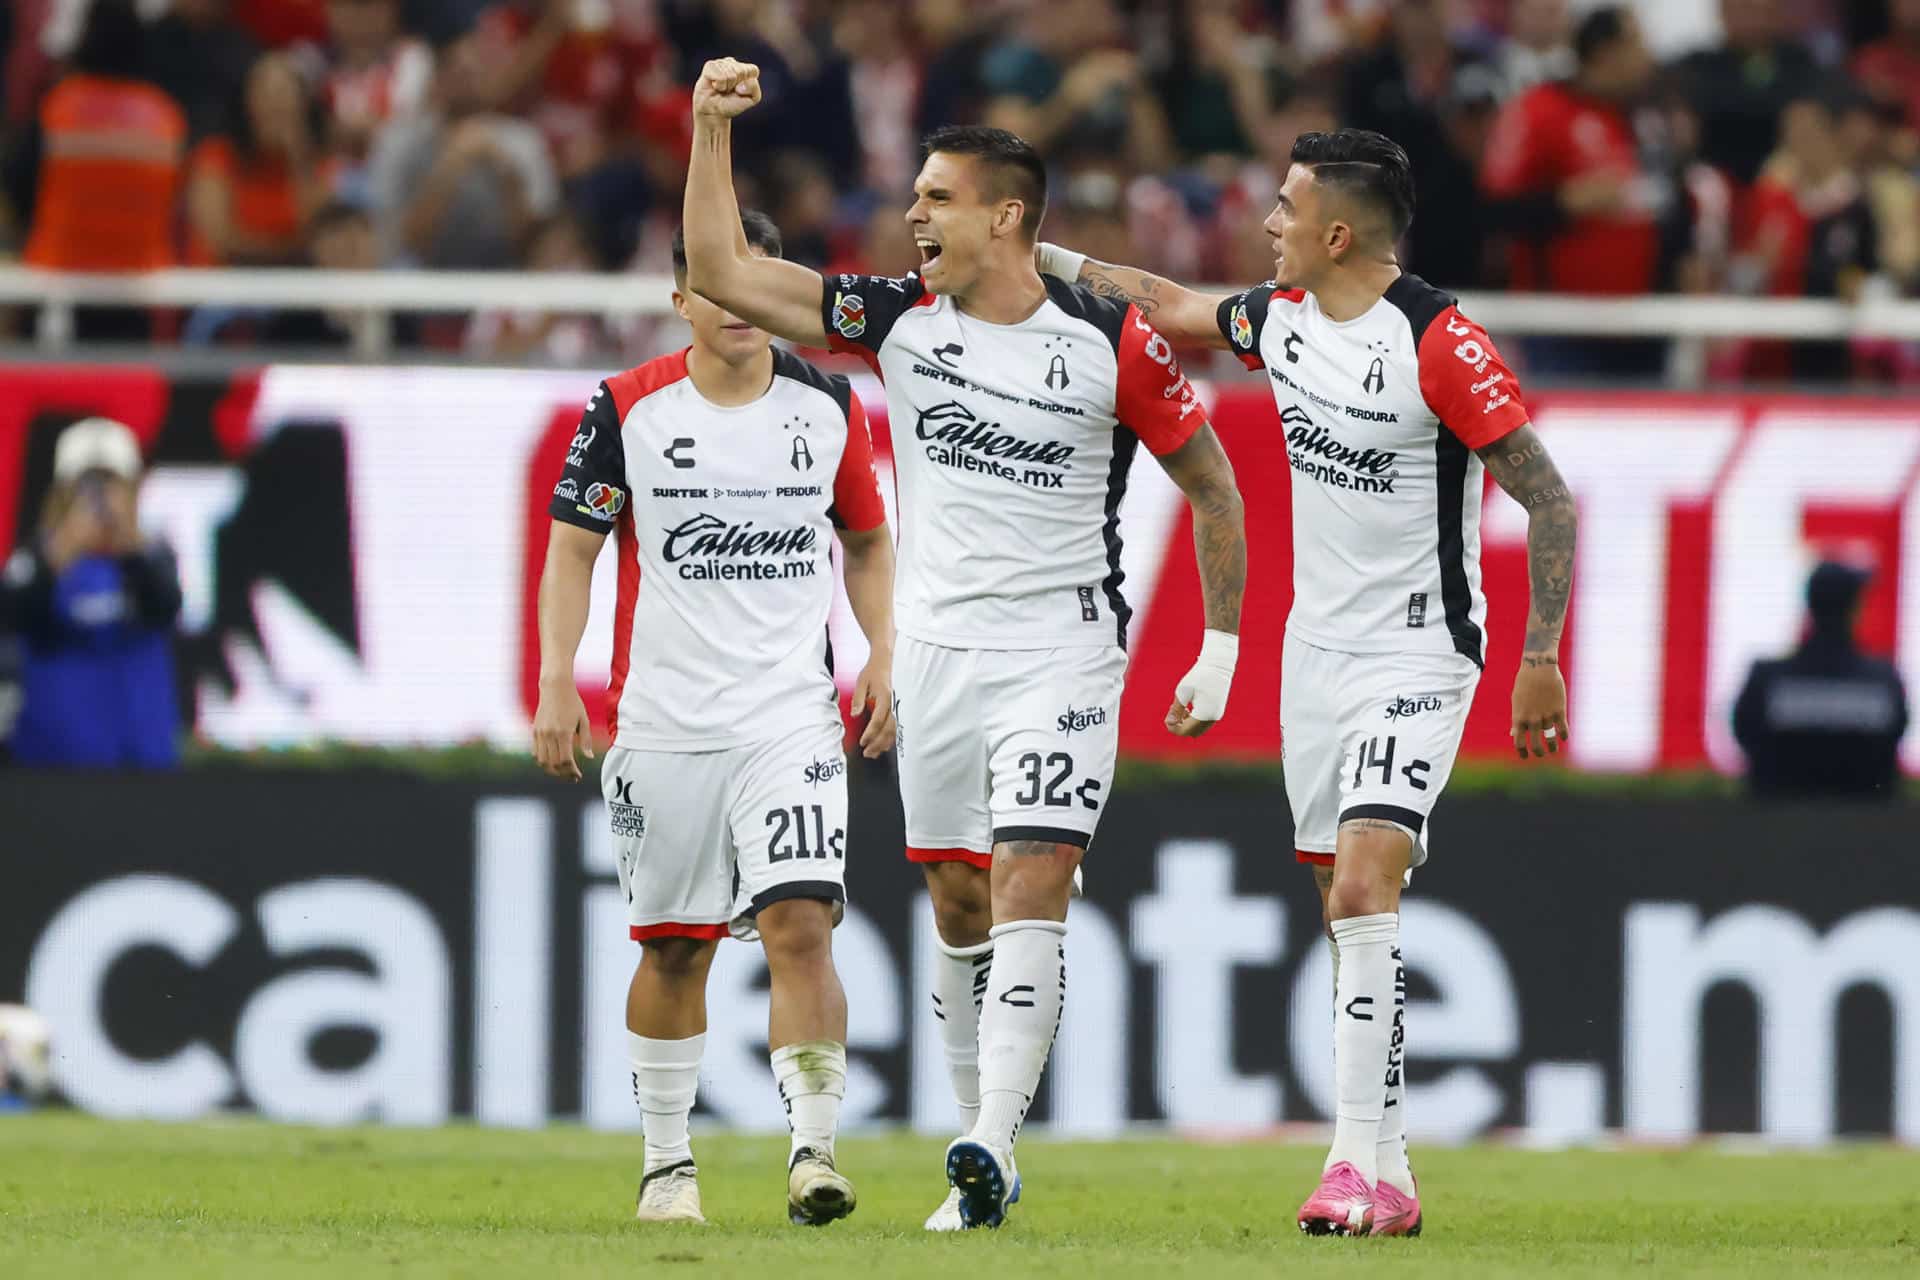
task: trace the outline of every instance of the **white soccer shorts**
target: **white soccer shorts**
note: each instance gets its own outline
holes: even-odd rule
[[[703,753],[609,747],[602,769],[602,788],[608,807],[621,886],[627,897],[631,938],[639,941],[666,936],[755,939],[754,918],[768,904],[792,898],[817,898],[834,903],[836,924],[843,912],[848,819],[846,761],[838,723],[805,728],[761,743]]]
[[[1109,795],[1117,753],[1119,712],[1127,661],[1125,651],[1113,645],[1033,650],[960,650],[930,644],[901,636],[895,658],[896,746],[909,859],[917,862],[960,861],[988,867],[994,843],[1031,839],[1088,847]]]
[[[1347,654],[1319,648],[1289,634],[1284,641],[1280,716],[1286,790],[1295,825],[1295,847],[1299,861],[1331,864],[1340,823],[1353,818],[1371,818],[1396,824],[1414,838],[1413,867],[1425,863],[1429,846],[1428,816],[1450,777],[1481,670],[1467,657],[1450,653]]]

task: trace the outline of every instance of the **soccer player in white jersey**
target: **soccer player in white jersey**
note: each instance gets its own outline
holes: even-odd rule
[[[1405,1146],[1404,977],[1397,928],[1402,879],[1427,859],[1427,818],[1449,775],[1484,660],[1485,607],[1478,562],[1483,468],[1529,512],[1530,614],[1512,700],[1512,739],[1521,758],[1555,752],[1567,741],[1566,692],[1556,661],[1575,557],[1576,511],[1567,487],[1528,420],[1517,383],[1481,327],[1460,314],[1453,299],[1399,268],[1394,247],[1412,220],[1413,192],[1406,152],[1379,133],[1345,130],[1300,135],[1275,209],[1265,222],[1277,255],[1275,281],[1238,294],[1211,298],[1148,274],[1041,245],[1042,269],[1134,304],[1177,344],[1224,346],[1271,379],[1292,469],[1295,592],[1284,645],[1281,714],[1286,787],[1295,822],[1297,858],[1314,866],[1336,966],[1336,1134],[1320,1186],[1297,1216],[1310,1234],[1418,1234],[1422,1216]]]
[[[876,758],[891,746],[892,554],[864,411],[847,383],[770,346],[769,335],[684,289],[685,253],[677,241],[675,306],[693,330],[692,346],[605,380],[589,401],[550,503],[553,522],[539,599],[541,666],[534,755],[550,774],[579,779],[576,747],[591,756],[591,731],[574,679],[574,657],[587,620],[591,571],[607,531],[617,532],[619,566],[612,675],[613,739],[600,773],[633,937],[643,949],[626,1001],[632,1081],[644,1128],[645,1166],[636,1213],[644,1221],[703,1221],[688,1128],[706,1031],[705,983],[720,938],[760,938],[770,971],[770,1060],[791,1127],[788,1185],[790,1220],[818,1226],[852,1212],[856,1193],[834,1164],[834,1137],[846,1076],[846,999],[832,961],[831,934],[843,911],[847,829],[846,765],[826,628],[835,585],[829,543],[838,534],[848,599],[873,653],[852,691],[865,755]],[[737,224],[755,254],[779,255],[779,234],[768,218],[751,212]]]
[[[1111,790],[1129,613],[1120,589],[1118,509],[1136,447],[1143,442],[1189,498],[1206,614],[1200,660],[1176,687],[1166,726],[1190,737],[1223,714],[1235,656],[1246,560],[1242,508],[1229,464],[1169,346],[1132,307],[1038,275],[1032,251],[1045,200],[1045,169],[1030,146],[1000,129],[946,129],[933,134],[906,218],[922,252],[920,272],[897,278],[820,275],[791,264],[753,257],[734,232],[730,120],[760,96],[756,69],[724,59],[707,65],[694,91],[695,143],[685,203],[690,288],[781,336],[863,355],[886,383],[900,506],[896,684],[900,775],[909,857],[924,864],[943,956],[933,996],[965,1133],[947,1149],[948,1199],[926,1224],[935,1231],[999,1225],[1018,1188],[1012,1151],[1057,1030],[1065,989],[1064,934],[1072,880]]]

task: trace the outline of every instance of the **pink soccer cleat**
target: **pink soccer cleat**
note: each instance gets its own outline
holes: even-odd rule
[[[1404,1193],[1387,1181],[1382,1180],[1375,1185],[1372,1222],[1369,1234],[1373,1236],[1397,1236],[1418,1237],[1421,1233],[1423,1220],[1416,1181],[1413,1195]]]
[[[1351,1163],[1342,1160],[1326,1170],[1317,1189],[1299,1210],[1298,1219],[1300,1230],[1310,1235],[1364,1236],[1369,1233],[1374,1211],[1374,1190]]]

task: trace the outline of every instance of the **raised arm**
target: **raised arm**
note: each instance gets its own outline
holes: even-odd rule
[[[1570,596],[1578,526],[1577,511],[1569,488],[1530,423],[1475,451],[1500,487],[1527,510],[1530,604],[1522,657],[1514,688],[1512,734],[1518,755],[1555,753],[1568,737],[1565,684],[1558,667],[1558,651]]]
[[[687,287],[742,319],[787,340],[815,347],[827,345],[822,312],[823,279],[817,272],[799,264],[750,253],[732,180],[731,120],[761,99],[757,67],[728,58],[707,62],[693,91],[694,141],[683,205]]]
[[[1134,267],[1107,264],[1044,241],[1037,247],[1037,266],[1042,273],[1090,287],[1095,294],[1133,303],[1143,317],[1176,347],[1209,347],[1228,349],[1231,345],[1218,320],[1220,308],[1232,295],[1211,295],[1195,291]]]

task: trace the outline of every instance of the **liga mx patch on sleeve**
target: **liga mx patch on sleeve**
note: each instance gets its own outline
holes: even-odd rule
[[[590,485],[577,509],[583,513],[610,524],[623,508],[626,498],[624,491],[614,486],[597,482]]]
[[[841,336],[850,340],[859,338],[866,330],[866,314],[864,300],[859,294],[846,293],[837,291],[832,315],[834,328]]]
[[[1250,351],[1253,344],[1253,333],[1245,301],[1241,300],[1233,306],[1230,317],[1231,339],[1235,346],[1242,351]]]

